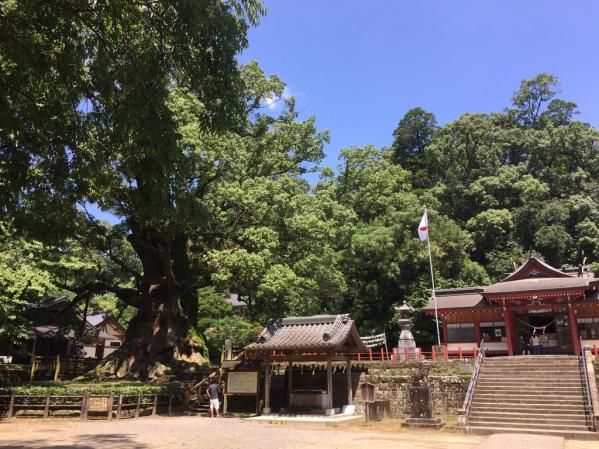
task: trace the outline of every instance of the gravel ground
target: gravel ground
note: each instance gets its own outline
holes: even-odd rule
[[[396,449],[401,447],[413,449],[471,449],[486,438],[478,436],[469,436],[458,433],[399,429],[399,422],[393,420],[367,426],[361,423],[340,427],[325,427],[321,425],[279,425],[254,423],[234,418],[213,419],[194,417],[149,417],[108,422],[104,421],[85,421],[52,419],[40,420],[17,419],[10,421],[0,421],[0,448],[96,449],[147,449],[160,448],[179,449],[183,448],[248,449],[254,448],[265,449],[272,447],[279,449],[314,448],[321,449]],[[599,449],[599,441],[567,442],[566,449]]]

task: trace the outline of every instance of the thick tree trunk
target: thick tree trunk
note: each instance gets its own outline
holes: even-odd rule
[[[96,368],[93,375],[112,377],[127,377],[150,379],[191,369],[206,362],[200,353],[200,346],[189,337],[190,324],[179,303],[184,290],[173,273],[173,254],[171,240],[162,238],[149,238],[148,234],[142,235],[133,233],[129,239],[142,262],[143,272],[140,288],[140,303],[136,314],[129,324],[123,345]]]

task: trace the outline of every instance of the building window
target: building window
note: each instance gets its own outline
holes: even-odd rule
[[[582,339],[599,339],[599,318],[579,318],[577,319],[579,334]]]
[[[480,322],[479,327],[480,325],[481,336],[482,340],[486,342],[500,342],[506,335],[505,323],[501,321],[496,322]]]
[[[476,340],[474,325],[474,323],[447,323],[447,338],[448,342],[475,342]]]

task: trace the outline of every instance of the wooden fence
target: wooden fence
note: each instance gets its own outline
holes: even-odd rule
[[[30,373],[30,381],[37,380],[50,380],[71,379],[84,374],[96,367],[101,360],[89,358],[64,358],[59,355],[55,357],[43,357],[37,356],[33,358]]]
[[[89,394],[65,396],[43,395],[0,395],[0,415],[8,419],[18,416],[40,416],[47,418],[60,412],[61,416],[70,415],[77,415],[83,420],[94,418],[118,419],[138,417],[142,415],[156,415],[160,413],[172,414],[175,409],[187,409],[189,405],[190,392],[183,392],[179,394],[127,395],[93,395]]]

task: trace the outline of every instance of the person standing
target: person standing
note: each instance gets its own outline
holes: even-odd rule
[[[532,338],[532,354],[535,355],[540,355],[541,353],[541,349],[539,336],[535,333]]]
[[[210,385],[208,386],[206,394],[210,401],[210,413],[212,418],[219,417],[219,405],[220,407],[219,398],[219,388],[217,379],[212,379]]]
[[[522,351],[522,355],[531,355],[531,335],[529,331],[526,331],[521,337]]]

